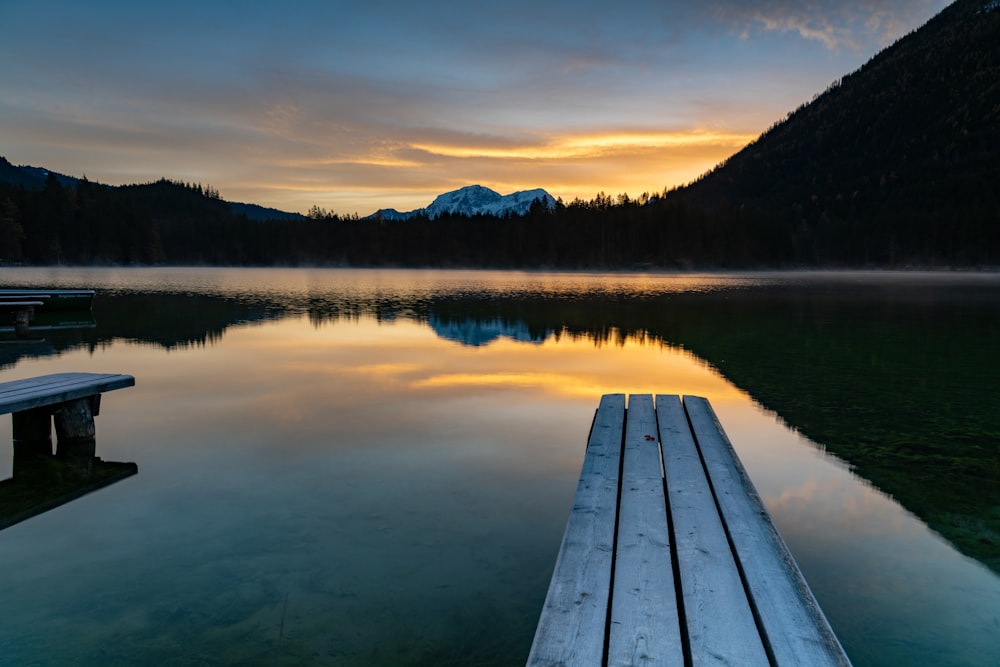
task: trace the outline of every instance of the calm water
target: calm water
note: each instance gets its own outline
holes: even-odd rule
[[[746,386],[758,386],[729,353],[709,360],[696,355],[700,341],[733,340],[776,322],[762,318],[698,320],[701,334],[671,330],[722,304],[741,304],[758,315],[791,291],[811,309],[800,311],[830,330],[842,319],[833,305],[878,291],[889,304],[921,295],[915,312],[936,314],[935,305],[963,303],[959,316],[949,309],[950,326],[997,328],[1000,281],[996,276],[774,275],[647,276],[331,270],[0,270],[4,284],[97,288],[94,328],[46,331],[42,341],[0,344],[1,380],[65,371],[123,372],[136,376],[136,387],[105,394],[98,422],[97,455],[108,461],[136,461],[139,474],[0,532],[0,663],[14,665],[521,665],[526,658],[573,495],[592,414],[603,392],[692,393],[709,398],[842,642],[857,665],[996,665],[1000,656],[1000,576],[980,562],[964,555],[909,511],[806,436],[812,423],[789,424],[728,378],[727,367]],[[954,380],[995,398],[1000,384],[996,368],[979,367]],[[998,436],[988,424],[983,449],[995,458]],[[882,301],[864,311],[877,324],[887,311]],[[11,456],[0,457],[0,479],[12,476]],[[875,370],[854,374],[858,386],[874,383]],[[2,416],[0,430],[10,433],[10,416]]]

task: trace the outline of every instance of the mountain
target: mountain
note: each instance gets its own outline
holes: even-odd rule
[[[439,195],[431,204],[426,207],[407,212],[400,212],[394,209],[382,209],[371,215],[366,219],[401,220],[422,216],[433,219],[446,214],[457,214],[469,216],[486,215],[501,217],[505,215],[526,215],[537,200],[550,210],[555,208],[556,200],[543,189],[536,189],[516,192],[506,195],[502,195],[492,189],[479,185],[472,185]]]
[[[299,213],[288,212],[277,209],[265,207],[255,204],[235,202],[227,202],[233,213],[244,216],[248,219],[256,221],[275,220],[303,220],[307,217]]]
[[[60,186],[75,188],[79,184],[80,179],[47,170],[43,168],[23,165],[15,166],[0,155],[0,182],[30,190],[43,190],[50,175],[55,177]],[[305,216],[299,213],[293,213],[265,207],[254,204],[235,202],[225,202],[233,213],[254,221],[275,220],[304,220]],[[120,186],[127,189],[133,186]]]
[[[675,198],[706,212],[740,219],[730,227],[757,226],[752,235],[767,238],[768,249],[803,263],[855,263],[889,265],[904,263],[997,264],[1000,247],[1000,45],[1000,3],[995,0],[957,0],[924,25],[874,56],[866,65],[830,85],[825,92],[793,112],[753,142],[694,183],[671,194]]]
[[[79,179],[37,167],[25,166],[14,166],[2,156],[0,156],[0,183],[5,183],[28,189],[37,190],[43,189],[49,176],[54,176],[62,187],[75,187]]]

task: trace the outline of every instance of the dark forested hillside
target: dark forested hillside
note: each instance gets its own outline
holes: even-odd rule
[[[693,205],[712,210],[729,206],[755,209],[777,216],[784,223],[777,232],[788,246],[783,251],[798,263],[901,264],[1000,264],[1000,146],[1000,6],[989,0],[958,0],[921,28],[880,53],[861,69],[832,84],[829,89],[694,184],[678,193]]]
[[[221,264],[225,265],[324,262],[330,225],[302,217],[266,221],[252,220],[246,211],[236,212],[213,188],[162,180],[153,183],[116,187],[99,186],[84,179],[65,187],[51,175],[40,189],[0,183],[0,264]]]

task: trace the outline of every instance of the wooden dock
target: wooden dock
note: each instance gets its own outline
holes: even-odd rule
[[[95,291],[91,289],[10,289],[0,289],[0,302],[18,300],[43,301],[46,310],[88,310],[92,308]]]
[[[102,461],[96,454],[95,417],[99,414],[102,393],[135,385],[132,375],[88,373],[59,373],[0,383],[0,414],[12,413],[13,478],[0,481],[0,530],[40,514],[137,473],[136,463]],[[57,450],[53,456],[52,437],[53,424],[57,437]]]
[[[552,666],[594,667],[636,665],[851,665],[706,399],[690,396],[656,395],[630,395],[615,395],[603,396],[594,419],[576,495],[527,664],[531,667]]]
[[[72,312],[77,314],[91,311],[95,291],[87,289],[56,289],[50,290],[28,289],[0,289],[0,332],[12,331],[23,339],[32,330],[38,330],[36,323],[36,312],[40,308],[47,313],[61,313]],[[50,323],[46,328],[54,328]]]

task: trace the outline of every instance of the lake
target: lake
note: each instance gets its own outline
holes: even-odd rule
[[[0,380],[69,371],[134,374],[137,386],[105,394],[97,421],[97,455],[106,461],[136,462],[138,474],[0,531],[0,657],[10,665],[524,665],[571,504],[593,413],[603,393],[681,393],[708,397],[848,654],[856,665],[996,665],[1000,649],[1000,280],[997,274],[845,273],[655,275],[292,269],[56,269],[0,269],[3,285],[95,288],[93,319],[77,317],[79,328],[40,329],[25,340],[0,332]],[[0,480],[13,476],[12,456],[2,456]],[[0,429],[10,434],[10,415],[0,417]]]

